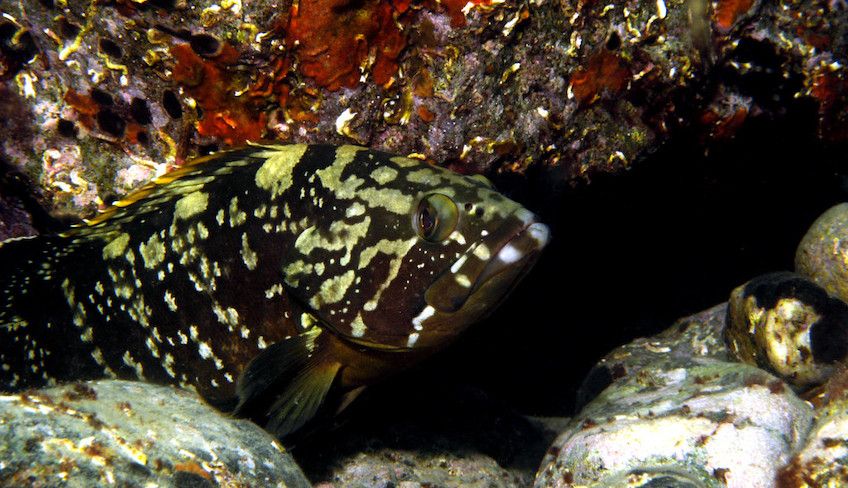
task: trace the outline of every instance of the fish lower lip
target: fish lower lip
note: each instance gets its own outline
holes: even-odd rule
[[[549,230],[546,225],[538,222],[533,222],[522,229],[506,242],[486,265],[473,284],[471,291],[471,295],[484,284],[495,276],[510,268],[515,264],[532,256],[542,249],[547,243],[549,239]]]

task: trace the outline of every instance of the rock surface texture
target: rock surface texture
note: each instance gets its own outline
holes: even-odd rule
[[[0,128],[3,157],[35,181],[52,210],[87,217],[104,204],[196,154],[263,138],[294,142],[353,142],[399,154],[415,154],[466,173],[545,171],[554,182],[573,182],[625,169],[685,130],[705,144],[732,137],[749,119],[782,117],[800,106],[810,118],[801,122],[826,142],[845,141],[846,106],[844,33],[848,11],[842,2],[818,0],[738,1],[631,0],[617,3],[535,0],[528,2],[455,1],[323,0],[269,2],[156,0],[109,3],[74,0],[23,2],[2,0],[0,8]]]
[[[204,403],[194,394],[170,388],[135,382],[109,380],[87,383],[80,383],[0,397],[0,486],[69,487],[111,486],[238,487],[258,486],[304,488],[310,485],[292,458],[279,443],[251,422],[226,418]]]

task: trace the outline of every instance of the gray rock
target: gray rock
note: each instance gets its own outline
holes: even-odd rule
[[[848,254],[848,203],[843,203],[835,206],[823,213],[811,226],[803,238],[796,251],[795,262],[796,272],[814,281],[830,293],[843,301],[848,302],[848,266],[845,259]]]
[[[590,486],[594,487],[649,486],[704,487],[733,486],[753,488],[772,486],[777,468],[787,462],[792,452],[803,442],[812,422],[813,409],[779,379],[752,366],[732,361],[723,340],[724,305],[679,322],[658,336],[635,341],[612,352],[601,363],[610,369],[610,384],[575,417],[549,450],[536,476],[536,487]]]
[[[309,487],[309,483],[286,450],[268,434],[250,421],[227,419],[190,392],[145,383],[108,380],[73,384],[36,391],[0,396],[0,486],[71,487],[111,486],[284,487]]]

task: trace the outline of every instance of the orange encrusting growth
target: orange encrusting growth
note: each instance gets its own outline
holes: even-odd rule
[[[64,101],[70,106],[75,109],[78,114],[78,119],[81,125],[90,130],[95,126],[95,116],[99,109],[99,105],[88,95],[82,94],[71,88],[64,94]]]
[[[749,11],[754,6],[754,0],[718,0],[713,16],[715,24],[718,30],[723,33],[729,32],[739,18]]]
[[[237,145],[249,140],[259,140],[263,135],[267,121],[266,114],[254,108],[248,99],[242,99],[234,95],[234,87],[230,86],[232,79],[223,69],[226,65],[234,63],[238,54],[232,46],[225,44],[220,54],[211,59],[205,59],[196,54],[189,45],[180,43],[172,46],[170,52],[174,59],[173,80],[184,88],[186,93],[194,99],[203,113],[196,126],[199,135],[219,138],[229,145]]]
[[[301,72],[315,81],[317,85],[330,90],[336,90],[343,87],[352,88],[358,84],[360,77],[360,68],[369,57],[373,56],[372,74],[375,82],[382,85],[388,82],[397,71],[398,58],[406,43],[406,38],[395,20],[408,9],[409,1],[397,2],[368,0],[360,4],[349,0],[304,0],[292,7],[286,44],[298,54]]]
[[[575,97],[580,104],[591,104],[603,95],[612,96],[620,94],[627,86],[632,77],[631,71],[622,59],[616,54],[604,50],[592,55],[586,66],[575,71],[570,78],[571,88]]]

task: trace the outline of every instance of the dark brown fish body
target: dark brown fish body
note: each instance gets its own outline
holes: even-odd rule
[[[208,157],[169,173],[84,226],[62,234],[7,241],[0,248],[0,385],[13,390],[61,381],[107,377],[134,378],[192,388],[215,404],[231,402],[238,412],[261,418],[271,430],[283,435],[298,429],[330,395],[339,397],[374,381],[441,346],[496,305],[532,263],[547,239],[547,231],[529,212],[493,191],[485,183],[416,161],[353,146],[253,146]]]

